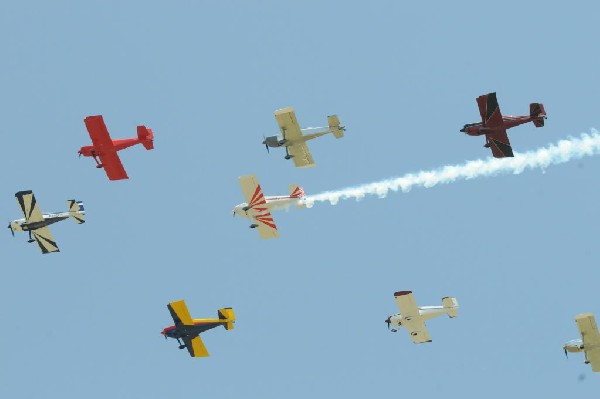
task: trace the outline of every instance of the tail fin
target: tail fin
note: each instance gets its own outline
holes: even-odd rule
[[[336,115],[331,115],[333,116],[328,116],[328,122],[329,128],[333,134],[337,139],[342,138],[344,135],[345,128],[342,126],[340,126],[340,122],[338,116]]]
[[[290,184],[289,187],[290,198],[303,198],[305,197],[305,193],[302,187],[299,186],[294,184]],[[306,204],[300,203],[299,203],[295,205],[299,208],[304,208]]]
[[[543,104],[539,103],[531,103],[530,106],[530,117],[533,118],[538,118],[533,120],[533,122],[536,127],[540,127],[544,126],[544,120],[546,117],[546,113]]]
[[[458,307],[459,309],[458,301],[453,297],[445,297],[443,298],[442,299],[442,304],[445,309],[448,309],[447,313],[450,318],[455,318],[458,314]]]
[[[67,201],[68,210],[69,212],[69,217],[73,218],[78,224],[85,223],[85,212],[83,202],[72,199]]]
[[[148,150],[154,149],[153,142],[153,138],[154,138],[153,134],[152,129],[148,128],[144,126],[138,126],[137,128],[137,132],[138,138],[142,143],[144,147]]]
[[[224,326],[226,330],[230,330],[234,328],[234,323],[236,319],[235,314],[232,308],[222,308],[218,310],[218,315],[220,320],[223,320],[227,322]]]

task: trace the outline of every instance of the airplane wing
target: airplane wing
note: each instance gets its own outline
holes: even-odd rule
[[[494,129],[486,133],[486,137],[487,143],[491,149],[493,156],[497,158],[510,157],[514,157],[512,150],[504,125],[503,120],[497,100],[496,93],[488,93],[490,94],[479,96],[477,99],[478,106],[484,127]]]
[[[15,196],[20,206],[25,218],[27,223],[32,223],[39,222],[43,221],[43,216],[40,210],[34,195],[30,189],[26,191],[21,191],[16,193]]]
[[[258,231],[261,238],[265,239],[278,238],[279,234],[273,218],[267,206],[265,197],[259,184],[256,175],[247,175],[239,177],[239,180],[245,200],[249,207],[256,213],[251,216],[256,221]]]
[[[193,338],[189,337],[183,337],[183,341],[188,351],[192,357],[208,357],[209,354],[204,344],[199,335],[198,335]]]
[[[576,321],[583,343],[586,359],[591,364],[593,372],[600,372],[600,334],[593,314],[589,313],[581,314],[576,316]]]
[[[100,159],[106,173],[110,180],[128,179],[127,174],[114,147],[113,142],[106,127],[101,115],[89,116],[84,119],[85,124],[91,139],[96,150],[96,154]]]
[[[31,231],[33,238],[35,239],[43,254],[54,252],[59,252],[59,249],[49,229],[46,225],[45,227],[40,228]]]
[[[291,155],[296,167],[311,167],[315,166],[314,160],[311,155],[305,142],[301,141],[303,136],[299,125],[297,121],[293,107],[289,107],[275,111],[275,117],[281,131],[283,138],[289,142],[288,150],[290,155]]]
[[[188,309],[186,305],[184,300],[179,300],[181,301],[172,302],[167,305],[168,308],[175,323],[175,326],[178,328],[184,327],[186,325],[193,325],[193,321]]]
[[[428,332],[422,317],[417,306],[411,291],[401,291],[394,294],[397,305],[403,318],[402,320],[402,324],[408,331],[414,343],[418,343],[431,342],[431,338]]]
[[[292,158],[296,167],[302,168],[309,167],[314,167],[315,163],[313,158],[305,142],[298,142],[288,146],[288,151]]]

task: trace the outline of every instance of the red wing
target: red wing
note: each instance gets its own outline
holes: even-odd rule
[[[476,99],[478,104],[480,113],[484,127],[495,128],[503,128],[504,126],[503,120],[496,97],[496,93],[489,93],[489,94],[480,96]]]
[[[101,151],[108,147],[113,147],[113,143],[108,131],[101,115],[95,116],[89,116],[84,119],[85,124],[93,143],[94,147],[96,147],[97,151]]]
[[[117,153],[114,149],[112,149],[107,151],[103,151],[99,156],[101,162],[107,175],[110,180],[115,180],[128,179],[128,176],[123,166]]]
[[[491,149],[492,153],[495,158],[512,157],[514,156],[512,150],[506,131],[506,129],[497,129],[499,130],[494,130],[489,133],[486,133],[486,137],[487,143]]]

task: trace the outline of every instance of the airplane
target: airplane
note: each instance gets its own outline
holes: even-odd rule
[[[226,308],[218,309],[218,319],[192,319],[184,300],[174,302],[170,302],[167,306],[174,321],[175,325],[164,328],[161,334],[166,338],[173,338],[177,340],[179,344],[179,349],[187,348],[189,353],[193,357],[207,357],[209,354],[199,334],[203,332],[222,325],[227,330],[234,329],[235,315],[232,308]]]
[[[85,222],[85,211],[83,206],[83,202],[74,200],[67,200],[68,212],[44,214],[42,215],[32,190],[16,192],[15,197],[22,210],[24,217],[10,222],[8,226],[13,236],[15,231],[27,231],[29,234],[29,243],[36,241],[43,254],[60,251],[48,227],[52,224],[68,218],[74,219],[76,223],[80,224]]]
[[[530,114],[522,116],[502,116],[496,97],[496,93],[491,93],[477,97],[477,102],[482,120],[481,122],[466,124],[460,131],[472,136],[486,135],[486,143],[483,147],[491,148],[494,158],[513,157],[512,149],[507,135],[506,130],[525,123],[532,122],[536,127],[540,127],[544,126],[544,120],[547,119],[543,104],[535,103],[530,103]]]
[[[568,357],[568,352],[584,352],[585,358],[585,364],[591,364],[592,370],[594,372],[600,372],[600,335],[593,313],[584,313],[576,315],[575,320],[577,324],[581,338],[572,340],[566,343],[563,348],[567,357]]]
[[[339,119],[336,115],[328,116],[328,128],[324,131],[303,135],[302,130],[322,129],[320,128],[313,128],[301,129],[297,121],[293,107],[288,107],[275,111],[275,118],[279,126],[282,135],[281,139],[277,136],[266,137],[263,142],[268,152],[270,148],[285,147],[286,153],[285,160],[293,159],[296,167],[311,167],[315,166],[314,160],[307,146],[306,141],[331,133],[338,139],[344,136],[345,127],[341,126]]]
[[[257,228],[260,236],[263,239],[279,238],[279,234],[270,211],[278,209],[286,209],[295,204],[298,208],[305,208],[303,201],[305,197],[304,189],[294,184],[289,185],[290,196],[266,197],[264,194],[258,182],[256,175],[246,175],[239,177],[239,180],[246,202],[235,206],[232,216],[251,217],[254,221],[249,228]]]
[[[152,130],[144,126],[137,126],[137,138],[132,138],[112,140],[101,115],[89,116],[83,119],[93,144],[94,145],[81,147],[78,152],[79,156],[90,156],[94,158],[97,168],[104,168],[107,175],[110,180],[115,180],[128,179],[128,176],[117,153],[119,151],[137,144],[141,144],[148,150],[153,150],[153,134]]]
[[[385,320],[389,329],[391,324],[395,327],[390,330],[396,333],[400,327],[405,326],[410,335],[412,340],[416,344],[432,341],[425,324],[426,320],[445,314],[452,318],[457,317],[459,305],[455,297],[446,297],[442,298],[442,306],[431,306],[417,307],[413,296],[412,291],[400,291],[394,293],[396,303],[401,313],[390,316]]]

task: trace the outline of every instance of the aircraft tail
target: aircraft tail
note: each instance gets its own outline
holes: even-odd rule
[[[531,103],[530,106],[530,117],[533,118],[537,118],[539,119],[534,119],[533,122],[536,127],[540,127],[544,126],[544,120],[546,117],[546,113],[543,104],[539,103]]]
[[[224,326],[226,330],[230,330],[234,328],[234,323],[236,319],[235,316],[234,310],[231,308],[222,308],[217,311],[219,312],[218,313],[219,319],[225,321],[226,323]]]
[[[445,297],[443,298],[442,299],[442,304],[445,310],[446,309],[447,309],[447,313],[450,318],[453,318],[457,316],[459,307],[458,302],[455,297]]]
[[[289,187],[290,198],[303,198],[305,197],[305,193],[302,187],[299,186],[294,184],[290,184]],[[295,205],[299,208],[304,208],[306,204],[299,203]]]
[[[345,128],[342,126],[340,126],[340,122],[338,116],[336,115],[331,115],[333,116],[328,116],[328,122],[329,128],[333,134],[337,139],[342,138],[344,135]]]
[[[154,138],[153,134],[152,129],[148,128],[144,126],[138,126],[137,128],[137,132],[138,138],[142,143],[144,147],[148,150],[150,150],[154,149],[153,142],[153,138]]]
[[[72,199],[67,201],[67,204],[69,213],[69,217],[74,219],[78,224],[85,223],[85,212],[83,202]]]

